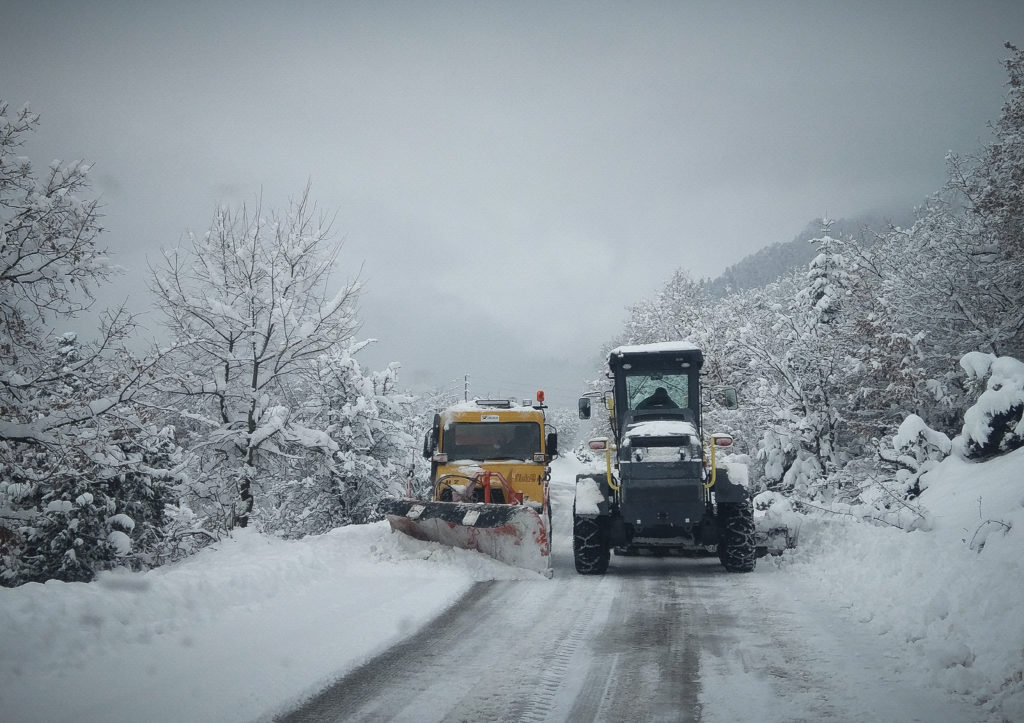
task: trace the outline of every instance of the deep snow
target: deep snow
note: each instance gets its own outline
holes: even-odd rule
[[[143,573],[108,573],[92,584],[51,582],[0,590],[0,720],[10,723],[26,721],[245,721],[270,718],[419,628],[480,579],[538,579],[535,573],[509,568],[474,552],[446,549],[391,533],[386,523],[346,528],[298,541],[280,541],[247,530],[181,563]],[[753,574],[774,593],[793,601],[808,615],[863,625],[906,654],[895,663],[923,684],[969,695],[977,707],[979,721],[1024,720],[1024,617],[1021,613],[1024,534],[1024,449],[982,464],[949,458],[930,474],[920,502],[929,513],[928,530],[908,532],[839,518],[803,524],[800,549],[762,560]],[[577,462],[563,458],[554,464],[554,484],[572,485]]]

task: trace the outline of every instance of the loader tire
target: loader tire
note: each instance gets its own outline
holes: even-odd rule
[[[755,529],[752,504],[749,500],[741,503],[723,503],[719,505],[718,516],[719,529],[718,556],[725,569],[730,572],[750,572],[754,570],[756,562]]]
[[[593,518],[576,516],[574,510],[573,539],[573,546],[575,569],[579,574],[602,575],[607,571],[610,555],[609,547],[603,524],[600,518]]]

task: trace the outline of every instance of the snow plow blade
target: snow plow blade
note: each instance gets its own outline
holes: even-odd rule
[[[523,505],[446,502],[431,502],[419,500],[401,499],[387,501],[384,511],[391,528],[423,541],[431,541],[452,547],[478,551],[509,565],[536,571],[548,577],[552,576],[549,534],[542,516],[533,508]]]

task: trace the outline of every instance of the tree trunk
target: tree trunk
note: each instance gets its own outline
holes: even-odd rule
[[[251,490],[251,481],[247,476],[242,482],[239,488],[240,500],[240,508],[241,512],[236,517],[235,526],[241,528],[246,528],[254,505],[254,499]]]

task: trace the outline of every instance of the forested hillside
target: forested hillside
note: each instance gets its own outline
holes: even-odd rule
[[[709,290],[716,297],[764,286],[810,263],[817,253],[811,241],[820,235],[825,220],[819,218],[812,221],[796,236],[790,241],[773,243],[730,266],[719,276],[710,281]],[[879,237],[895,227],[905,227],[911,225],[914,219],[911,208],[883,215],[874,213],[828,221],[831,234],[857,241],[861,246],[870,247]]]

